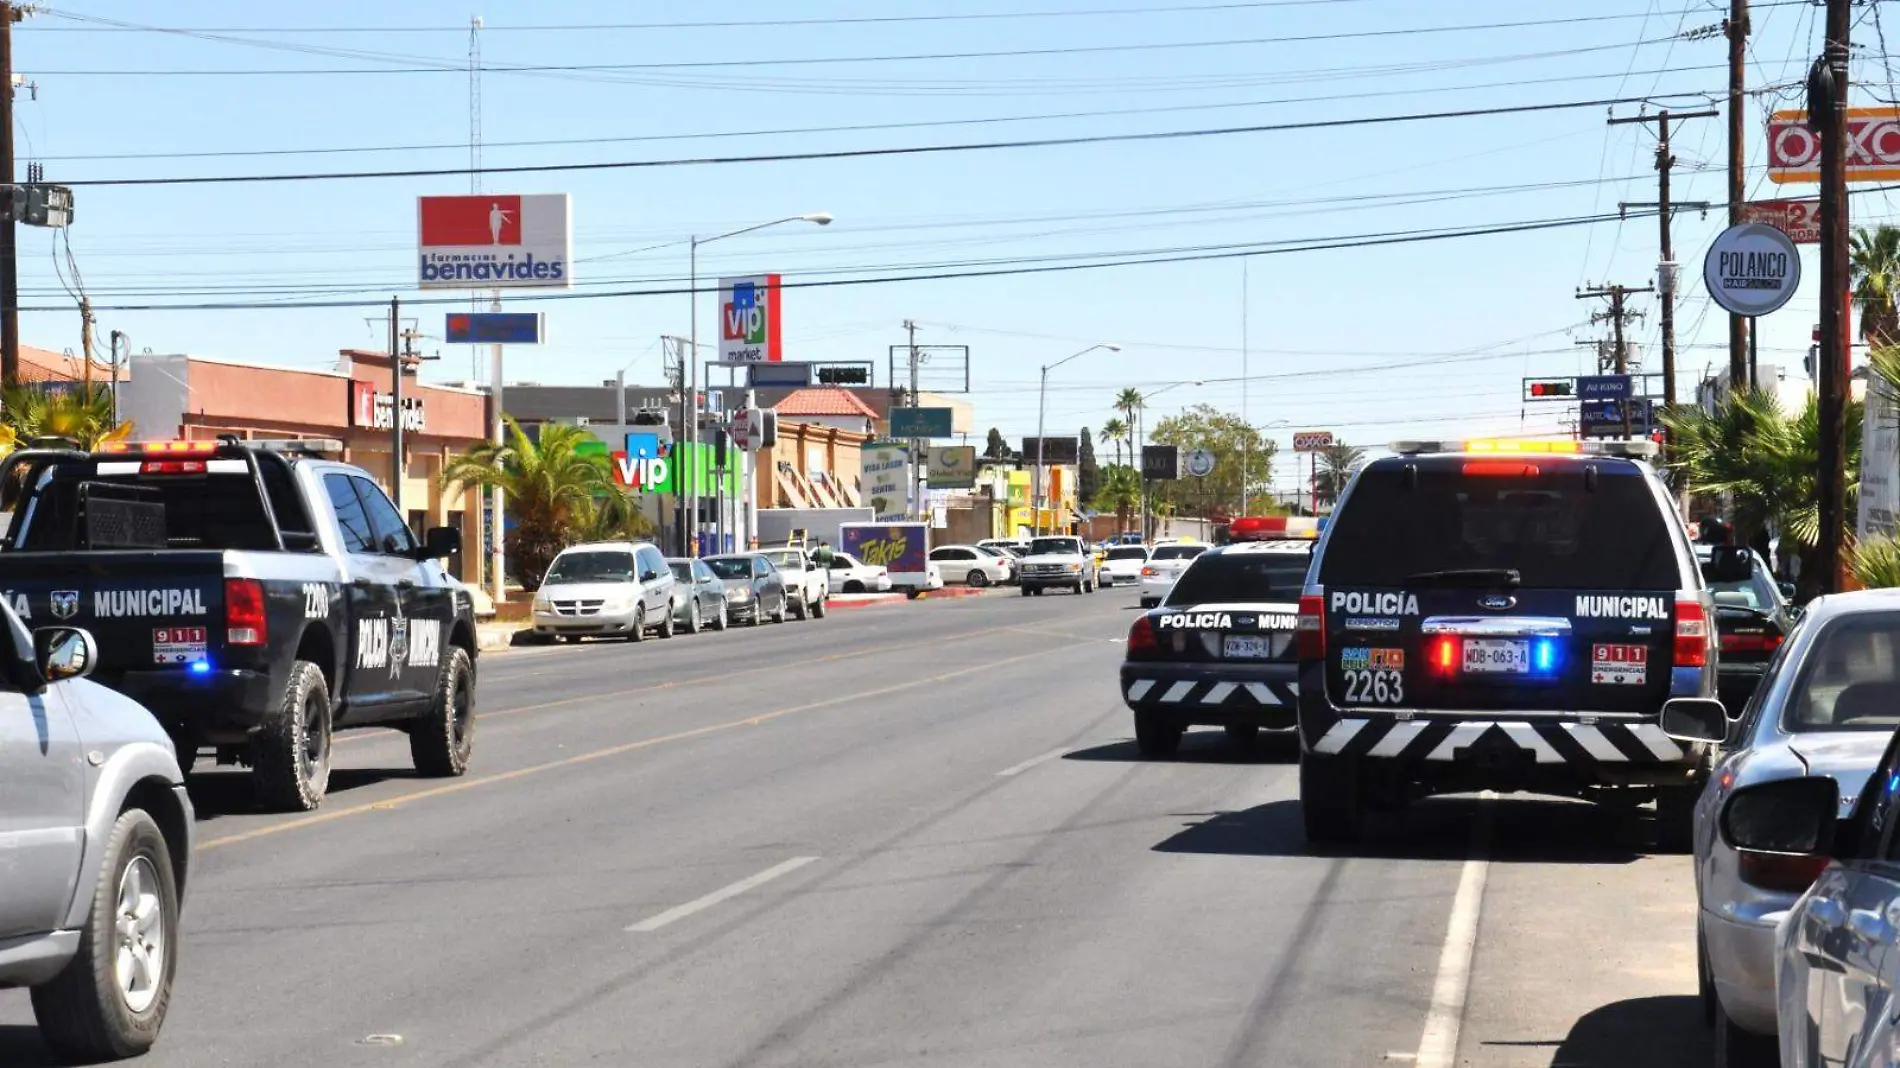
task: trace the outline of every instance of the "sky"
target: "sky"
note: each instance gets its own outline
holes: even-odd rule
[[[59,0],[16,27],[17,152],[54,182],[434,169],[459,173],[470,160],[470,17],[481,16],[480,129],[485,167],[631,162],[669,165],[483,176],[484,191],[571,194],[577,282],[564,299],[509,298],[509,308],[547,313],[548,344],[508,350],[508,381],[662,383],[660,335],[688,333],[687,240],[807,212],[831,212],[833,225],[790,224],[701,246],[698,278],[780,272],[787,359],[883,364],[914,320],[919,344],[968,345],[976,423],[1017,439],[1037,428],[1039,368],[1107,343],[1049,372],[1047,432],[1099,428],[1123,386],[1149,394],[1148,425],[1199,402],[1245,415],[1288,450],[1293,430],[1329,429],[1348,442],[1558,431],[1564,408],[1521,401],[1524,377],[1590,373],[1602,302],[1576,297],[1588,283],[1650,284],[1659,252],[1654,217],[1394,243],[1390,240],[1615,215],[1620,202],[1656,200],[1653,125],[1605,123],[1647,109],[1697,110],[1725,94],[1726,45],[1717,32],[1727,0],[1464,0],[1456,4],[1415,0],[732,0],[718,5],[597,0],[292,4],[199,0]],[[436,176],[76,187],[76,221],[67,233],[21,229],[23,342],[60,351],[80,345],[74,269],[105,331],[128,333],[133,349],[307,367],[332,366],[338,349],[385,345],[387,300],[443,297],[414,290],[415,197],[470,191],[466,173]],[[1770,110],[1800,106],[1796,88],[1820,43],[1820,10],[1804,0],[1756,0],[1749,54],[1749,189],[1755,199],[1814,191],[1765,181],[1761,132]],[[1677,215],[1679,388],[1726,364],[1726,323],[1699,283],[1702,254],[1727,220],[1721,209]],[[1724,201],[1725,124],[1719,117],[1677,123],[1675,199]],[[1809,247],[1803,289],[1762,327],[1761,360],[1798,375],[1818,313],[1818,263]],[[1895,97],[1877,4],[1857,10],[1856,104]],[[686,160],[1163,133],[1195,136],[799,160],[693,163]],[[472,350],[428,340],[426,379],[457,382],[486,375]],[[1661,370],[1654,298],[1634,298],[1633,337],[1648,372]],[[1893,218],[1888,193],[1855,197],[1856,225]],[[414,305],[419,330],[440,336],[445,307]],[[714,297],[698,300],[701,341],[714,335]],[[910,281],[905,276],[996,271],[1025,273]],[[1129,259],[1173,262],[1048,271]],[[1543,110],[1447,117],[1441,113],[1531,107]]]

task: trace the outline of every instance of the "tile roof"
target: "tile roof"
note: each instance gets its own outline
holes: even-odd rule
[[[775,407],[781,417],[796,416],[853,416],[875,421],[877,412],[845,388],[835,387],[810,387],[796,390],[779,400]]]

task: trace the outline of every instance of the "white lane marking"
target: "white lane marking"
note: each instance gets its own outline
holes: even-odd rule
[[[625,928],[629,932],[651,932],[714,906],[798,869],[819,859],[813,855],[790,859],[747,878],[714,891],[699,898],[660,913]]]
[[[1239,687],[1236,683],[1223,681],[1213,686],[1200,702],[1205,705],[1220,705]]]
[[[1397,756],[1427,729],[1427,722],[1414,720],[1399,722],[1377,743],[1367,756],[1375,758],[1388,758]]]
[[[1471,838],[1468,859],[1464,862],[1454,899],[1432,991],[1431,1004],[1415,1059],[1418,1068],[1451,1068],[1455,1065],[1488,872],[1487,852],[1489,841],[1491,805],[1497,794],[1484,791]]]
[[[1147,679],[1137,679],[1129,688],[1127,695],[1129,700],[1139,701],[1155,686],[1155,680]]]
[[[1516,723],[1506,722],[1498,725],[1520,748],[1533,750],[1537,763],[1563,763],[1562,756],[1539,734],[1532,724],[1520,722]]]
[[[1562,728],[1594,758],[1601,762],[1626,762],[1627,758],[1623,755],[1622,751],[1607,739],[1597,727],[1582,724],[1566,723]]]
[[[1175,682],[1161,697],[1162,703],[1177,703],[1181,701],[1191,693],[1194,685],[1192,682],[1184,680]]]
[[[1314,745],[1314,751],[1321,753],[1339,753],[1347,743],[1368,725],[1369,721],[1362,719],[1340,719]]]
[[[1037,756],[1005,769],[997,773],[998,777],[1012,777],[1048,761],[1060,758],[1071,751],[1068,747],[1061,747]]]
[[[1682,758],[1683,753],[1676,743],[1666,735],[1657,724],[1641,723],[1630,727],[1629,732],[1646,746],[1654,756],[1664,761],[1674,761]]]

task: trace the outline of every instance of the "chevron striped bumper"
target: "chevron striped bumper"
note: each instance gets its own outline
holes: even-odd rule
[[[1646,765],[1679,765],[1696,762],[1700,754],[1668,737],[1656,723],[1639,720],[1551,721],[1469,717],[1421,719],[1345,716],[1324,724],[1303,723],[1303,741],[1313,753],[1344,757],[1432,763],[1475,762],[1508,762],[1523,765],[1619,765],[1634,768]]]
[[[1127,707],[1145,713],[1158,713],[1185,725],[1251,724],[1274,729],[1291,729],[1295,724],[1297,709],[1296,665],[1191,665],[1167,663],[1124,664],[1121,673],[1121,689]]]

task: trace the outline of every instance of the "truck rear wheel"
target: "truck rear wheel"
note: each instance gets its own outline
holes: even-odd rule
[[[409,737],[412,759],[418,774],[427,777],[456,777],[466,773],[471,755],[474,729],[473,670],[468,654],[461,647],[451,647],[438,679],[435,693],[427,713],[410,726]]]
[[[1702,783],[1692,785],[1665,787],[1657,791],[1655,844],[1659,852],[1685,854],[1693,851],[1694,809],[1702,790]]]
[[[817,601],[811,606],[811,615],[815,618],[824,618],[827,613],[827,607],[828,595],[821,595]]]
[[[330,772],[332,707],[327,685],[317,664],[300,660],[292,664],[283,701],[275,716],[252,739],[252,781],[259,800],[267,808],[285,811],[309,811],[318,807],[326,792]]]
[[[1137,747],[1144,756],[1152,758],[1165,758],[1173,756],[1177,752],[1185,730],[1181,725],[1164,720],[1160,715],[1150,712],[1135,712],[1135,728]]]
[[[1316,846],[1347,844],[1359,838],[1363,830],[1364,806],[1356,770],[1349,761],[1306,752],[1300,758],[1300,796],[1305,834],[1309,843]]]

